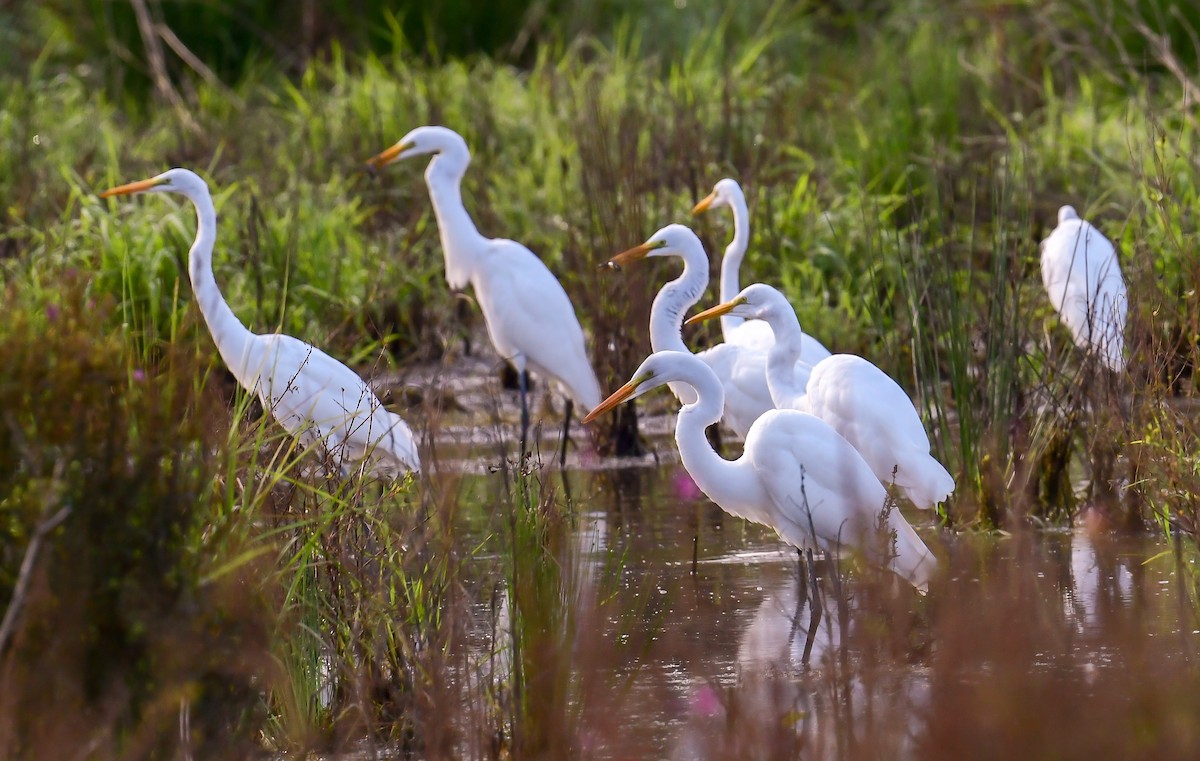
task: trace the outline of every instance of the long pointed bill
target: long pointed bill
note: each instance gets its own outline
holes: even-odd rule
[[[713,192],[696,204],[693,208],[691,213],[694,215],[700,214],[708,210],[716,199],[716,193]]]
[[[603,265],[613,269],[619,269],[626,265],[644,259],[651,251],[661,248],[666,244],[662,241],[647,242],[627,250],[616,255]]]
[[[582,423],[586,425],[593,421],[598,417],[616,407],[631,397],[635,392],[638,385],[635,381],[631,381],[623,386],[602,402],[583,418]]]
[[[367,165],[374,169],[379,169],[389,164],[398,159],[403,152],[412,146],[412,143],[397,143],[368,160]]]
[[[686,325],[702,322],[728,314],[737,306],[742,302],[736,300],[732,300],[710,308],[688,318],[685,322]]]
[[[157,177],[130,183],[111,188],[99,194],[99,198],[106,198],[115,196],[132,194],[136,193],[143,192],[163,183],[165,181]]]

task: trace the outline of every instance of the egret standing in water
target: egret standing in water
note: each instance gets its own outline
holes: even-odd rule
[[[418,127],[367,163],[377,169],[401,159],[432,154],[425,177],[437,221],[445,262],[445,276],[451,288],[460,289],[470,283],[480,306],[491,341],[501,357],[513,363],[519,376],[521,411],[521,454],[525,454],[529,423],[526,372],[527,367],[560,383],[567,392],[560,463],[565,462],[567,440],[574,403],[589,412],[600,400],[600,385],[587,357],[583,333],[573,307],[564,289],[544,263],[525,246],[512,240],[486,238],[477,230],[462,201],[461,182],[471,157],[464,139],[454,131],[440,126]]]
[[[386,410],[376,395],[354,371],[310,344],[284,334],[257,335],[248,330],[232,312],[216,284],[211,264],[217,226],[216,214],[207,183],[190,170],[176,168],[142,181],[114,187],[99,194],[102,198],[141,193],[175,192],[191,201],[197,211],[198,231],[188,256],[189,274],[196,300],[220,354],[239,384],[259,397],[265,409],[305,447],[316,446],[340,468],[351,462],[365,461],[369,472],[394,477],[405,472],[419,470],[419,457],[412,432],[399,416]]]
[[[1094,352],[1109,369],[1118,373],[1125,369],[1124,332],[1128,306],[1127,290],[1112,243],[1090,223],[1080,218],[1072,206],[1062,206],[1058,214],[1058,227],[1041,243],[1041,266],[1043,283],[1052,305],[1071,331],[1075,343],[1086,351]]]
[[[725,207],[731,208],[734,224],[734,237],[725,249],[721,264],[720,287],[720,301],[726,302],[734,298],[740,291],[740,267],[747,251],[750,238],[749,213],[742,188],[734,179],[726,178],[717,182],[710,194],[694,206],[691,213],[696,216],[710,209]],[[720,318],[724,342],[767,350],[775,340],[771,332],[763,322],[748,321],[731,314]],[[800,360],[812,365],[831,355],[830,351],[816,339],[803,332]]]
[[[879,480],[886,485],[894,482],[917,507],[928,509],[949,497],[955,485],[952,475],[931,455],[929,439],[913,403],[903,389],[877,366],[860,356],[836,353],[813,366],[806,388],[796,383],[793,368],[800,350],[802,333],[796,313],[781,292],[766,284],[752,284],[731,300],[693,316],[688,322],[698,322],[729,314],[766,323],[774,333],[774,343],[768,354],[767,380],[776,408],[804,410],[824,420],[856,449]]]
[[[683,465],[702,492],[728,513],[774,528],[784,541],[800,549],[835,553],[845,546],[859,549],[875,562],[886,566],[921,590],[926,590],[938,562],[897,509],[886,509],[889,495],[856,449],[819,417],[793,410],[770,410],[751,426],[741,458],[725,461],[708,442],[703,431],[721,417],[724,394],[721,383],[706,363],[688,352],[664,351],[653,354],[640,365],[629,382],[606,399],[583,420],[585,424],[628,399],[635,398],[656,387],[674,382],[692,387],[694,401],[684,405],[676,420],[676,441]],[[882,517],[891,542],[875,541]]]

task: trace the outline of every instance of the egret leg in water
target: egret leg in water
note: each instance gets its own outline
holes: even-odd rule
[[[823,611],[820,595],[820,589],[812,549],[806,549],[805,558],[808,569],[808,576],[810,587],[810,623],[801,663],[808,664],[819,626]]]
[[[809,661],[823,611],[820,599],[820,589],[812,549],[803,550],[797,547],[798,564],[797,593],[797,601],[789,643],[789,649],[799,627],[800,618],[806,598],[809,604],[810,618],[801,663],[807,665]]]
[[[573,402],[570,398],[566,400],[563,425],[561,439],[561,447],[559,460],[560,468],[565,467],[565,462],[569,440],[570,427],[573,414]]]
[[[625,401],[660,386],[676,382],[694,401],[684,404],[676,419],[676,442],[684,468],[708,498],[729,512],[775,529],[784,541],[799,548],[845,546],[866,548],[882,526],[894,536],[894,555],[874,557],[920,590],[926,590],[938,562],[898,511],[881,511],[888,493],[856,450],[820,418],[794,410],[770,410],[753,423],[739,459],[726,461],[715,452],[705,438],[704,429],[721,418],[725,397],[719,378],[703,360],[687,352],[662,351],[646,359],[628,382],[583,418],[585,425]],[[818,514],[806,509],[809,504],[821,506]]]
[[[461,183],[471,158],[465,139],[452,130],[438,126],[423,126],[410,131],[402,139],[367,162],[372,169],[379,169],[397,160],[418,156],[431,157],[424,174],[435,215],[444,258],[446,282],[454,291],[470,286],[485,321],[490,339],[499,356],[513,360],[521,373],[529,366],[537,370],[544,381],[556,380],[566,387],[568,396],[589,410],[600,402],[600,387],[586,352],[583,332],[566,291],[540,258],[522,244],[512,240],[487,238],[476,227],[463,202]],[[527,421],[526,380],[522,379],[523,416]],[[522,457],[528,432],[526,422],[522,432]]]
[[[527,376],[522,366],[518,370],[521,412],[520,459],[524,460],[527,450],[527,439],[530,419],[529,416],[527,400]]]

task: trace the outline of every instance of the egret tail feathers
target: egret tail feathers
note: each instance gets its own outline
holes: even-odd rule
[[[931,509],[948,498],[955,490],[955,481],[943,465],[931,455],[923,453],[906,459],[899,465],[896,477],[896,484],[917,507],[923,509]]]
[[[893,517],[888,521],[894,537],[893,557],[890,564],[893,571],[910,582],[921,593],[927,592],[932,578],[937,568],[938,562],[936,558],[908,523],[893,509]]]

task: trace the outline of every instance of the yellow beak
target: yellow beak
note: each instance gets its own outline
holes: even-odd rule
[[[692,212],[693,215],[697,215],[708,210],[712,204],[716,199],[716,193],[713,192],[699,202],[693,207]]]
[[[99,194],[99,198],[105,198],[142,192],[163,183],[164,180],[157,178],[151,178],[126,184],[111,188]]]
[[[412,146],[412,143],[397,143],[373,157],[367,161],[368,166],[377,169],[387,165],[399,158],[400,154]]]
[[[687,319],[684,324],[689,325],[709,320],[729,313],[742,302],[737,299],[723,303],[703,311]]]
[[[661,248],[666,244],[662,241],[644,243],[620,253],[611,258],[607,263],[608,266],[615,269],[619,269],[623,266],[644,259],[651,251]]]
[[[582,423],[587,425],[601,415],[621,404],[634,394],[639,383],[636,379],[624,385],[602,402],[583,418]]]

